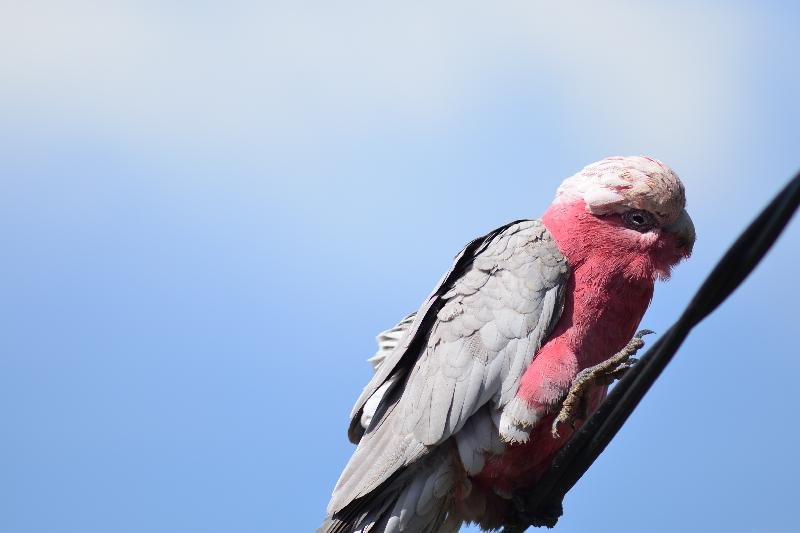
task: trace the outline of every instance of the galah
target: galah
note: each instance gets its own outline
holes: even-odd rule
[[[378,337],[380,350],[372,360],[376,372],[352,408],[349,439],[358,445],[335,487],[320,532],[424,532],[457,531],[463,523],[476,523],[486,531],[519,522],[519,494],[532,488],[583,417],[599,405],[612,378],[629,365],[630,343],[653,294],[655,280],[668,278],[673,266],[690,255],[695,239],[694,225],[686,211],[684,186],[669,166],[648,156],[608,157],[565,179],[541,219],[510,222],[467,244],[420,309]],[[579,390],[584,409],[575,409],[573,398],[564,404],[577,382],[592,384]],[[604,365],[618,352],[624,356]]]

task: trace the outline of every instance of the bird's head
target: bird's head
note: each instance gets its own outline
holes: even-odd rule
[[[610,157],[589,165],[565,180],[558,189],[554,202],[543,218],[569,259],[576,260],[600,256],[637,262],[644,276],[667,278],[672,267],[690,255],[695,241],[694,224],[685,209],[685,188],[673,170],[659,160],[643,156]]]

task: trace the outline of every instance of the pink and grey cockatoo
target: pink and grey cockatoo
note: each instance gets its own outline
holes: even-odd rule
[[[677,174],[657,159],[638,157],[611,157],[590,165],[564,181],[541,219],[514,221],[468,243],[420,309],[378,337],[379,351],[372,361],[377,370],[352,409],[349,437],[358,446],[336,485],[320,532],[424,532],[457,531],[462,523],[475,522],[488,531],[515,522],[513,494],[532,488],[573,431],[571,424],[599,405],[611,380],[631,362],[622,359],[610,368],[603,363],[626,350],[652,297],[656,279],[667,279],[673,266],[690,255],[696,237],[693,224],[685,209],[685,190]],[[578,380],[592,385],[580,391],[583,409],[563,413]]]

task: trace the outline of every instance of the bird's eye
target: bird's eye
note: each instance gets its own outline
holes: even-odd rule
[[[642,210],[633,210],[626,212],[622,215],[623,221],[627,227],[643,233],[649,231],[656,225],[656,219],[650,212]]]

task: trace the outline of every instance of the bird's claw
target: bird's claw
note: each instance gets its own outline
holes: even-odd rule
[[[584,369],[577,373],[557,415],[553,421],[551,431],[552,438],[559,438],[558,426],[568,421],[574,429],[579,414],[586,409],[585,399],[588,392],[592,387],[599,385],[608,385],[616,379],[620,379],[626,372],[639,361],[632,356],[644,346],[643,336],[655,333],[651,330],[643,329],[638,331],[623,349],[608,359],[596,365]]]

